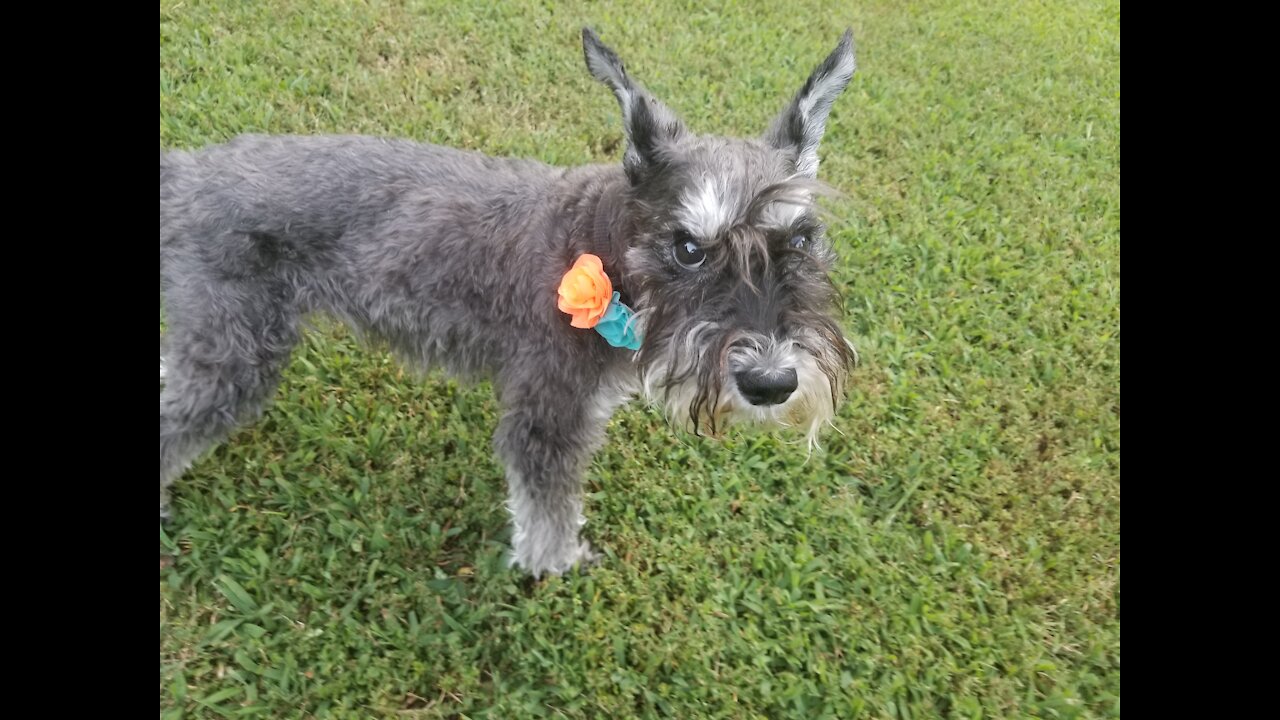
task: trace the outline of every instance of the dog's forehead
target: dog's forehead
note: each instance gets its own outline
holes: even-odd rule
[[[675,171],[669,179],[675,206],[675,220],[687,231],[696,237],[708,240],[715,239],[729,229],[745,221],[754,201],[765,191],[790,177],[792,169],[780,153],[762,143],[747,140],[718,138],[700,138],[685,147]],[[767,205],[757,220],[764,226],[789,227],[804,210],[801,205],[778,202]]]

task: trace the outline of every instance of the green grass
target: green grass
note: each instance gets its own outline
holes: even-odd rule
[[[831,207],[849,330],[865,360],[822,452],[807,459],[803,444],[783,436],[737,437],[722,444],[673,433],[655,413],[636,407],[618,414],[590,471],[587,534],[608,557],[590,574],[532,583],[501,566],[507,539],[502,476],[488,446],[497,411],[490,389],[404,375],[383,352],[362,349],[344,329],[323,324],[306,338],[267,416],[200,461],[175,488],[175,523],[160,534],[174,558],[160,569],[160,701],[163,717],[640,717],[1093,718],[1119,716],[1119,380],[1119,2],[755,2],[714,12],[692,3],[263,3],[160,1],[160,146],[197,146],[249,131],[389,134],[563,164],[620,160],[616,102],[583,68],[577,28],[590,23],[621,53],[631,71],[703,133],[757,134],[850,25],[855,26],[860,72],[834,109],[823,149],[822,177],[849,195]]]

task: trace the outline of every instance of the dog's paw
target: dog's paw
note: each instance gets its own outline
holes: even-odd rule
[[[538,580],[546,576],[561,576],[576,568],[583,573],[589,568],[598,564],[604,556],[595,552],[587,541],[581,540],[557,553],[521,553],[519,548],[512,552],[508,565],[523,570]]]

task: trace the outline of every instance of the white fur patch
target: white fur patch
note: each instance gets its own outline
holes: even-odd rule
[[[776,201],[767,205],[762,214],[762,221],[764,225],[778,229],[788,229],[793,228],[809,206],[792,202]],[[806,201],[811,201],[807,195]]]
[[[733,205],[728,198],[724,188],[708,178],[704,178],[702,185],[695,191],[687,192],[682,196],[680,219],[685,229],[697,238],[711,239],[728,229],[733,219]]]

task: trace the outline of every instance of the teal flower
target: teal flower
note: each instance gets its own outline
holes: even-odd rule
[[[637,336],[634,319],[634,312],[624,304],[620,302],[620,295],[616,290],[603,316],[594,328],[611,346],[625,348],[635,351],[640,350],[640,340]]]

